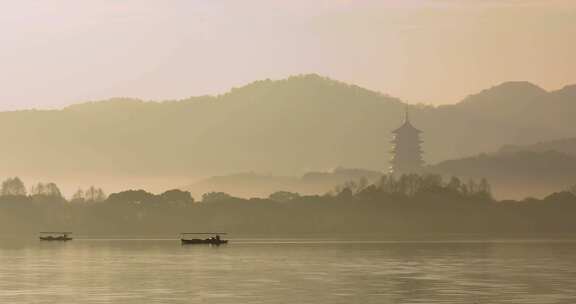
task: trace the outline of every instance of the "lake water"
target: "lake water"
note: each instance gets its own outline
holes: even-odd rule
[[[576,242],[562,241],[534,241],[360,242],[308,240],[288,240],[277,242],[261,239],[236,240],[229,245],[217,247],[201,246],[182,246],[175,240],[86,240],[78,239],[67,243],[0,240],[0,303],[287,303],[471,303],[512,303],[519,304],[576,303]]]

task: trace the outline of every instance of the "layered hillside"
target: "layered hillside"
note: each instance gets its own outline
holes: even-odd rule
[[[252,172],[248,173],[242,173],[211,177],[183,187],[183,189],[189,191],[198,198],[204,193],[211,192],[223,192],[240,197],[267,197],[274,192],[281,191],[295,192],[301,194],[325,194],[348,182],[357,182],[364,180],[369,183],[375,183],[382,177],[382,172],[358,169],[337,168],[333,170],[324,172],[310,172],[306,173],[301,176],[280,176],[260,174]]]
[[[535,144],[529,145],[508,145],[501,148],[499,152],[506,153],[511,153],[521,151],[543,152],[550,151],[555,151],[563,153],[574,156],[576,156],[576,137],[574,138],[569,138],[550,141],[540,142]]]
[[[201,177],[251,171],[277,175],[299,175],[305,172],[333,168],[340,166],[385,171],[389,164],[390,131],[400,124],[405,106],[399,99],[316,75],[304,75],[276,81],[269,80],[259,81],[218,96],[195,97],[179,101],[151,102],[129,99],[118,99],[80,104],[62,110],[6,112],[0,114],[0,137],[3,142],[0,151],[0,167],[4,175],[36,176],[47,177],[57,182],[67,177],[71,182],[89,180],[96,184],[108,181],[119,188],[127,187],[118,182],[125,177],[147,177],[158,180],[177,178],[189,180]],[[482,151],[493,151],[506,144],[520,145],[573,136],[576,125],[573,115],[576,111],[575,86],[554,92],[547,92],[528,83],[508,83],[471,96],[457,105],[437,107],[411,106],[411,116],[414,124],[423,131],[425,158],[428,163],[477,154]]]
[[[539,152],[529,151],[509,151],[490,154],[481,154],[477,156],[441,162],[429,168],[431,172],[442,174],[446,176],[456,176],[463,178],[479,179],[484,178],[488,179],[492,185],[494,194],[499,198],[509,198],[516,199],[528,196],[543,197],[550,193],[565,190],[576,184],[576,156],[554,151],[543,151]]]

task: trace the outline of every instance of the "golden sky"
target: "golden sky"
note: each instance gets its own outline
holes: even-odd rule
[[[76,102],[120,96],[140,97],[146,99],[167,99],[224,92],[231,87],[266,78],[276,79],[303,73],[317,73],[396,96],[413,103],[420,102],[432,104],[453,103],[470,94],[504,81],[528,80],[548,89],[557,89],[576,81],[576,0],[534,0],[405,0],[401,1],[349,0],[100,0],[0,1],[0,110],[36,107],[57,107]]]

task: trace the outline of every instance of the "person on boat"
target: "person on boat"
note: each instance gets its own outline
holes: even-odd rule
[[[216,235],[215,237],[215,241],[219,243],[220,243],[221,240],[219,235]]]

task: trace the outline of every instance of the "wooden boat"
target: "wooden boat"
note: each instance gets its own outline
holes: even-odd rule
[[[201,244],[218,245],[227,244],[228,242],[228,240],[221,240],[203,239],[181,239],[182,244]]]
[[[68,235],[73,234],[70,232],[40,232],[39,240],[44,241],[70,241],[74,239]]]
[[[182,244],[185,245],[203,244],[212,245],[219,245],[228,244],[228,240],[221,239],[219,235],[226,235],[226,233],[181,233],[180,239]],[[210,237],[206,238],[192,238],[188,237],[191,235],[211,235]]]

